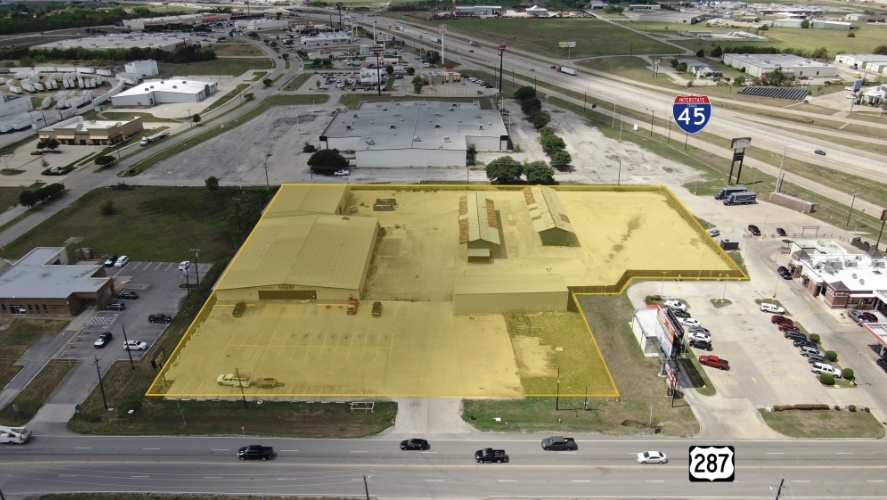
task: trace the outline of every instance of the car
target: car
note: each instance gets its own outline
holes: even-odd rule
[[[699,339],[691,339],[689,342],[689,346],[694,348],[699,349],[710,351],[712,350],[712,345],[710,341]]]
[[[776,230],[776,234],[781,237],[786,237],[787,235],[786,231],[782,228],[781,227],[777,227]]]
[[[46,152],[44,151],[34,151],[30,153],[30,154],[34,156],[39,156],[44,154]]]
[[[356,315],[359,307],[359,303],[358,299],[353,298],[349,298],[346,310],[346,313],[350,315]]]
[[[269,447],[258,445],[250,445],[238,449],[237,455],[239,460],[258,459],[265,461],[273,458],[274,454],[273,447]]]
[[[689,332],[686,337],[691,340],[697,340],[704,341],[710,343],[711,339],[710,335],[705,334],[700,332]]]
[[[817,362],[824,363],[828,363],[828,359],[824,356],[821,356],[817,354],[811,354],[807,356],[808,362],[812,364]]]
[[[637,462],[641,464],[649,464],[653,463],[658,464],[664,464],[668,462],[667,456],[663,453],[658,451],[645,451],[647,452],[637,453]]]
[[[749,233],[750,233],[755,236],[761,236],[761,230],[756,225],[752,224],[749,224],[747,228]]]
[[[121,311],[125,310],[126,308],[126,304],[122,302],[118,301],[113,301],[106,306],[106,310]]]
[[[578,445],[573,437],[555,436],[549,437],[541,440],[541,446],[544,451],[578,451]]]
[[[126,290],[122,290],[117,294],[117,298],[120,299],[134,300],[139,298],[139,296],[137,292]]]
[[[372,316],[377,317],[381,316],[382,312],[382,303],[379,301],[375,301],[372,305]]]
[[[807,339],[798,338],[794,338],[793,341],[793,346],[795,347],[810,346],[808,347],[818,348],[817,344],[814,342]]]
[[[245,302],[241,301],[236,303],[232,311],[232,317],[242,317],[246,310],[247,306]]]
[[[123,267],[129,262],[129,258],[127,256],[123,255],[118,258],[114,263],[114,267],[118,268],[122,268]]]
[[[779,273],[779,275],[782,279],[787,280],[792,280],[793,278],[792,274],[787,272],[785,273]]]
[[[691,317],[690,313],[685,311],[679,310],[676,309],[671,311],[676,317],[681,318],[689,318]]]
[[[715,355],[703,355],[698,358],[699,362],[704,365],[713,367],[717,368],[721,370],[729,370],[730,368],[728,361],[719,357]]]
[[[101,333],[98,338],[94,343],[94,348],[104,348],[113,338],[113,334],[107,331]]]
[[[877,322],[878,320],[877,316],[871,313],[866,311],[856,310],[851,310],[848,314],[857,324],[861,324],[865,322]]]
[[[767,312],[773,314],[785,314],[786,310],[782,307],[772,303],[762,302],[760,305],[760,310],[763,312]]]
[[[551,68],[549,69],[555,69],[556,71],[557,67],[558,66],[553,65],[549,67]]]
[[[481,450],[477,450],[474,455],[476,463],[509,463],[509,457],[504,450],[499,450],[490,448],[486,448]]]
[[[792,323],[794,322],[783,322],[778,325],[778,327],[779,331],[796,330],[797,330],[797,327]]]
[[[877,322],[879,321],[878,317],[874,314],[866,311],[867,312],[863,312],[864,321],[869,322]]]
[[[801,355],[807,357],[814,355],[820,356],[822,357],[826,357],[826,353],[813,346],[801,346],[800,349]]]
[[[820,374],[825,373],[833,375],[836,378],[842,378],[842,374],[841,370],[829,364],[825,363],[818,362],[814,362],[811,366],[811,370],[813,373]]]
[[[783,266],[778,266],[777,269],[777,273],[781,275],[785,274],[789,274],[790,275],[791,273],[787,267]]]
[[[784,332],[784,337],[788,339],[807,339],[806,335],[796,330],[789,330]]]
[[[179,263],[178,267],[178,271],[180,271],[184,272],[189,270],[191,264],[190,261],[183,261]]]
[[[680,301],[676,300],[668,300],[663,303],[668,309],[684,311],[687,311],[687,305]]]
[[[104,266],[107,267],[113,267],[116,262],[119,256],[115,254],[111,254],[113,255],[108,256],[104,262]]]
[[[826,156],[826,152],[825,151],[820,149],[816,149],[814,152],[819,155],[824,156]]]
[[[712,237],[716,237],[720,235],[720,233],[719,229],[715,228],[710,228],[712,229],[708,229],[708,234]]]
[[[336,171],[332,174],[335,176],[349,176],[350,174],[350,170],[346,169],[341,169]]]
[[[880,368],[886,372],[887,372],[887,359],[881,358],[879,358],[876,362],[876,363]]]
[[[786,322],[790,324],[793,324],[793,320],[792,320],[781,315],[773,315],[771,318],[771,323],[774,324],[781,324]]]
[[[400,450],[429,450],[430,446],[429,442],[424,439],[414,438],[410,439],[404,440],[400,442]]]
[[[700,327],[690,327],[687,332],[696,333],[701,333],[706,335],[710,335],[711,333],[709,330],[703,327],[699,326]]]
[[[489,89],[494,88],[494,85],[493,85],[489,83],[485,83],[484,86],[484,87]]]
[[[147,350],[147,343],[142,341],[136,340],[130,340],[124,342],[123,347],[124,350]]]
[[[153,314],[149,315],[148,321],[151,323],[169,323],[172,321],[172,317],[166,314],[161,314]]]
[[[690,318],[680,318],[679,321],[683,325],[692,327],[693,326],[701,326],[701,324],[698,319]]]

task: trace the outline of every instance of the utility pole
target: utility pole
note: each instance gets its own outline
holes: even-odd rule
[[[859,189],[855,189],[854,191],[852,200],[849,208],[847,222],[844,227],[849,227],[849,225],[851,218],[852,214],[853,206],[855,202],[855,198],[857,197]]]
[[[199,252],[199,248],[194,248],[190,250],[192,251],[194,255],[194,261],[196,280],[195,286],[199,286],[199,271],[198,262]]]
[[[506,43],[501,43],[498,47],[500,54],[499,82],[498,91],[501,95],[502,91],[502,82],[504,53],[506,50]]]
[[[784,147],[783,152],[782,158],[780,164],[780,169],[777,177],[776,184],[776,191],[781,193],[783,171],[784,167],[784,163],[786,156],[787,151],[787,147]]]
[[[556,384],[557,382],[556,389],[556,411],[559,411],[559,392],[560,378],[559,373],[560,375],[560,370],[558,366],[557,373],[557,379]]]
[[[240,388],[242,395],[242,399],[244,406],[245,409],[248,409],[248,405],[246,400],[242,382],[241,377],[237,368],[235,368],[235,376],[237,379],[237,383],[239,388]]]
[[[101,393],[105,410],[108,410],[108,405],[105,392],[104,390],[103,383],[98,360],[97,356],[94,356],[95,360],[94,362],[97,370],[98,378],[100,386]]]
[[[127,336],[125,330],[125,324],[121,323],[121,326],[125,343],[127,353],[129,357],[130,364],[133,371],[135,370],[134,364],[131,352],[131,347],[129,344]]]

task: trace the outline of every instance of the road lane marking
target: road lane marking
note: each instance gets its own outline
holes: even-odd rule
[[[281,478],[277,478],[277,480],[285,480],[289,481],[290,480],[295,481],[300,479],[298,478],[293,478],[279,477]]]
[[[353,450],[351,451],[349,452],[351,453],[368,453],[368,451]]]
[[[144,475],[141,475],[137,476],[129,476],[132,478],[150,478],[150,476]]]
[[[502,483],[506,482],[509,483],[515,483],[518,481],[516,480],[511,480],[501,479],[497,481],[499,482]]]
[[[211,451],[230,451],[230,449],[211,449]]]
[[[89,447],[74,447],[74,449],[83,450],[90,450],[93,448]]]
[[[280,451],[289,452],[297,452],[300,450],[282,450]]]
[[[853,453],[851,452],[837,452],[836,455],[853,455]]]
[[[433,451],[422,451],[419,453],[424,454],[437,454],[437,452]]]
[[[768,452],[767,455],[784,455],[784,453],[782,452]]]
[[[143,448],[143,450],[160,450],[160,448]]]
[[[220,476],[205,476],[204,479],[222,479],[222,477]]]
[[[883,480],[866,480],[866,482],[871,483],[882,483],[885,481]]]
[[[443,482],[443,479],[425,479],[426,482]]]
[[[812,481],[808,480],[793,480],[793,482],[800,483],[809,483]]]
[[[589,483],[592,481],[590,480],[572,480],[573,483]]]

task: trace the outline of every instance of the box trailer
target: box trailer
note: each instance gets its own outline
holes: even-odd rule
[[[577,76],[577,72],[575,69],[561,66],[557,68],[557,71],[563,73],[573,76]]]

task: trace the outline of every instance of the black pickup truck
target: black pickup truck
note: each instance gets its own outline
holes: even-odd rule
[[[505,451],[506,450],[497,450],[490,448],[480,450],[476,451],[475,456],[476,463],[488,463],[492,462],[499,463],[509,463],[509,458]]]
[[[541,441],[541,445],[544,450],[560,451],[564,451],[568,450],[573,451],[578,450],[578,446],[574,439],[569,437],[555,436],[546,438]]]
[[[274,458],[274,452],[273,447],[269,447],[258,445],[251,445],[239,448],[237,456],[241,460],[248,460],[253,459],[268,460]]]

